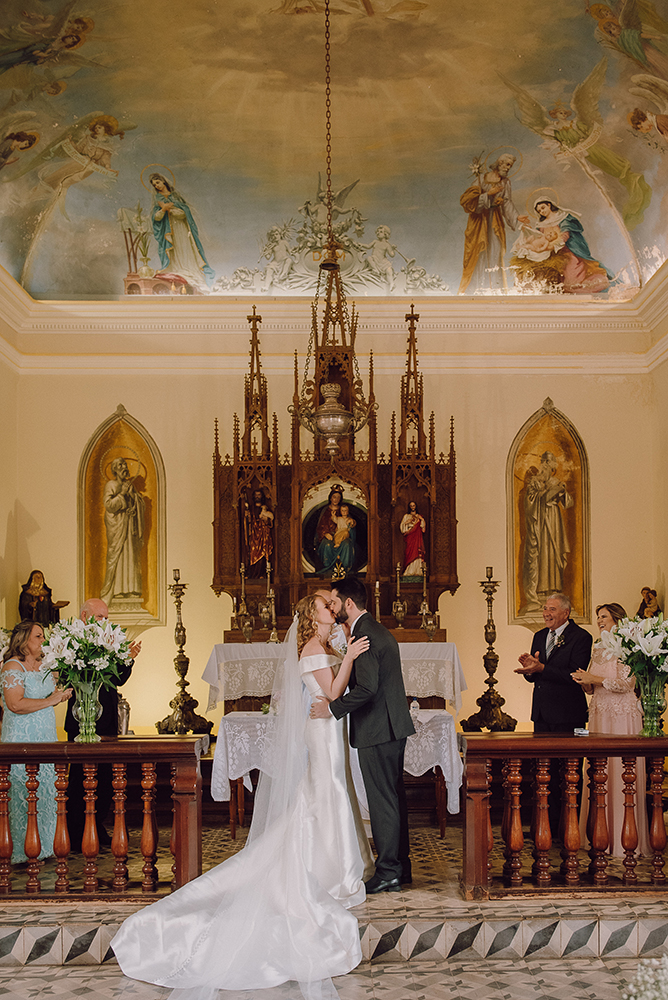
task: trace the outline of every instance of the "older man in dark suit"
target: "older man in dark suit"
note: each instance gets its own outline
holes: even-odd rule
[[[546,599],[543,609],[543,618],[547,626],[535,634],[530,653],[524,653],[519,658],[520,666],[515,672],[522,674],[534,685],[531,716],[535,733],[551,733],[555,735],[572,735],[574,728],[586,728],[588,711],[584,690],[573,679],[572,675],[577,669],[587,670],[591,658],[592,636],[570,619],[571,603],[566,594],[554,593]],[[551,764],[549,819],[553,834],[557,833],[561,808],[561,790],[556,759]]]
[[[360,765],[367,795],[372,832],[377,853],[376,872],[366,883],[367,892],[399,891],[402,882],[411,882],[406,798],[403,780],[403,767],[406,738],[415,732],[408,709],[398,645],[392,634],[366,611],[367,597],[365,586],[357,578],[351,577],[337,582],[332,589],[331,608],[339,622],[349,627],[352,636],[368,636],[371,647],[354,661],[347,693],[330,703],[324,698],[318,698],[310,710],[313,718],[326,718],[330,713],[337,719],[350,714],[350,744],[358,749]]]

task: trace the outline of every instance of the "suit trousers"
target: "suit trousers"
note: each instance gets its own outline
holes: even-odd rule
[[[401,878],[403,870],[409,870],[409,843],[406,795],[403,779],[403,771],[406,737],[374,746],[358,748],[359,760],[367,796],[373,839],[377,854],[376,873],[383,879]]]

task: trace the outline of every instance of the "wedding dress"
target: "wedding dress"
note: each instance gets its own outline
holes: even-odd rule
[[[111,943],[124,975],[174,989],[177,997],[215,998],[218,990],[262,990],[291,980],[298,981],[305,997],[337,996],[328,978],[349,973],[362,960],[357,919],[348,910],[365,900],[364,877],[373,873],[373,863],[354,792],[348,759],[348,746],[345,726],[335,719],[309,720],[310,700],[322,692],[312,672],[340,661],[324,653],[297,661],[295,623],[284,644],[289,649],[272,694],[272,705],[277,711],[273,735],[266,752],[247,845],[239,853],[175,892],[127,918]]]

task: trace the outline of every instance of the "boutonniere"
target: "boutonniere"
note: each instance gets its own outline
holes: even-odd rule
[[[564,634],[562,633],[555,637],[554,647],[557,648],[561,647],[565,645],[565,641]]]

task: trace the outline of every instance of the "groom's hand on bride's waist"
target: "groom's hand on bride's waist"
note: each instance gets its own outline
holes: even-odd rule
[[[318,696],[311,706],[310,715],[310,719],[323,719],[331,717],[331,713],[329,707],[329,699],[323,696]]]

